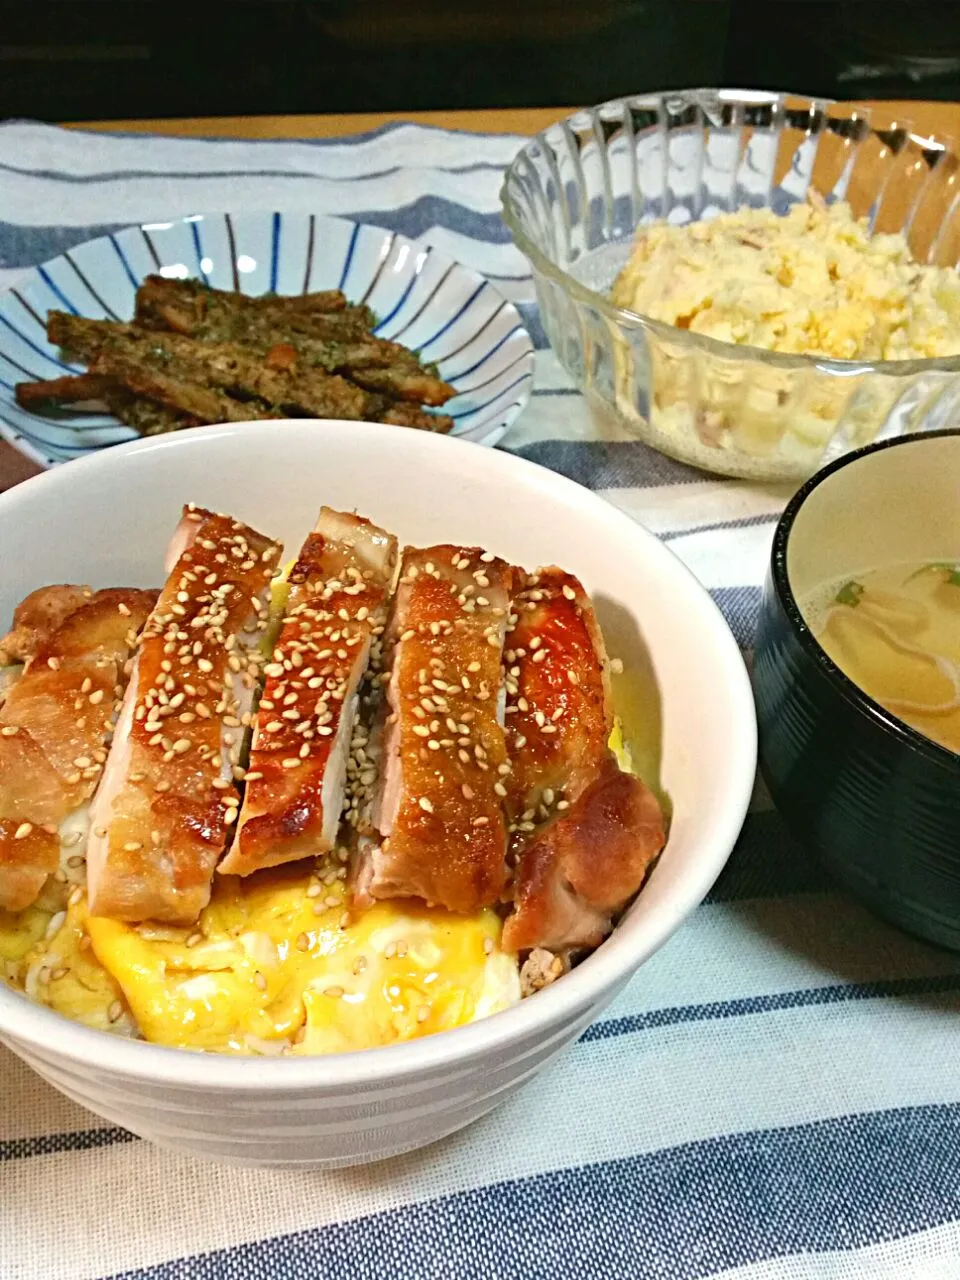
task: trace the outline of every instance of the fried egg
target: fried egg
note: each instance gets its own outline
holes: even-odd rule
[[[33,907],[16,915],[0,912],[0,964],[7,980],[35,1000],[84,1025],[182,1049],[240,1054],[328,1054],[389,1045],[461,1026],[516,1004],[522,998],[517,957],[500,948],[501,920],[493,909],[466,917],[411,901],[383,901],[359,913],[350,909],[345,878],[326,862],[316,868],[304,863],[241,877],[217,877],[210,902],[192,929],[153,924],[132,925],[89,915],[82,887],[53,881]],[[609,743],[624,770],[633,767],[629,745],[618,720]]]
[[[73,893],[69,907],[51,917],[40,910],[30,920],[0,921],[0,954],[18,959],[25,993],[66,1016],[99,1029],[139,1034],[148,1041],[173,1047],[240,1054],[333,1053],[386,1045],[459,1026],[514,1004],[521,996],[516,958],[499,950],[500,918],[491,910],[468,918],[413,903],[382,903],[357,915],[350,914],[343,881],[326,884],[300,865],[284,872],[272,871],[244,880],[223,876],[194,929],[128,924],[88,915],[84,895]]]

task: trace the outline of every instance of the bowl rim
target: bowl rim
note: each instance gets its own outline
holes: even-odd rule
[[[779,370],[814,370],[842,377],[874,373],[905,377],[930,372],[960,372],[960,355],[898,360],[841,359],[825,355],[778,352],[748,344],[739,344],[684,330],[631,309],[616,306],[605,295],[585,285],[567,272],[534,243],[524,230],[513,204],[511,185],[524,163],[530,166],[530,151],[537,146],[552,150],[547,133],[558,128],[568,130],[577,117],[587,117],[597,126],[602,111],[647,100],[686,99],[695,103],[709,93],[722,101],[739,101],[746,105],[772,105],[796,98],[820,109],[851,105],[851,119],[869,119],[873,111],[855,102],[798,93],[743,89],[717,89],[698,87],[619,96],[591,107],[580,108],[536,133],[522,145],[505,170],[500,190],[501,214],[515,243],[536,270],[574,299],[591,307],[623,329],[648,329],[663,341],[678,342],[717,358],[754,360]],[[945,154],[956,154],[951,138],[913,133],[912,122],[904,118],[909,137],[933,143],[940,142]]]
[[[393,1080],[470,1064],[572,1022],[619,988],[701,902],[728,859],[744,822],[753,791],[757,757],[757,725],[752,689],[743,656],[719,608],[697,578],[659,538],[613,504],[571,480],[512,453],[445,436],[416,432],[417,448],[429,453],[439,450],[472,450],[473,465],[499,472],[508,485],[511,472],[528,477],[566,503],[593,509],[614,535],[640,543],[644,554],[668,568],[698,614],[699,633],[727,691],[733,713],[727,754],[729,781],[724,807],[707,836],[695,847],[683,887],[664,907],[658,929],[632,946],[616,944],[616,934],[560,981],[509,1008],[462,1027],[394,1045],[339,1054],[275,1058],[190,1051],[131,1040],[77,1024],[0,981],[0,1038],[17,1052],[26,1047],[40,1059],[115,1072],[129,1079],[199,1089],[277,1095],[297,1089],[332,1091],[387,1084]],[[148,438],[121,444],[35,476],[0,495],[0,514],[53,500],[61,486],[82,483],[87,472],[119,469],[130,454],[172,449],[187,452],[193,432]],[[379,444],[397,446],[398,428],[379,424],[299,419],[286,422],[228,424],[204,428],[194,441],[272,434],[280,427],[350,429],[360,451],[376,458]]]
[[[770,577],[778,600],[804,653],[811,659],[839,695],[893,741],[918,753],[932,764],[960,774],[960,755],[926,736],[875,700],[841,670],[820,644],[801,610],[789,579],[787,560],[790,539],[797,517],[807,500],[820,485],[840,471],[871,455],[900,446],[920,446],[926,439],[960,438],[960,427],[916,433],[871,444],[846,454],[826,466],[805,482],[792,497],[785,508],[775,529],[769,564]]]

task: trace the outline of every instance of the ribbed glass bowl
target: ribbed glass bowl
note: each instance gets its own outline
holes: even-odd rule
[[[665,453],[715,472],[760,479],[803,479],[833,458],[872,441],[948,425],[960,416],[960,357],[918,360],[864,361],[777,353],[715,340],[618,308],[609,299],[610,287],[630,255],[637,227],[661,219],[682,223],[749,206],[783,212],[815,190],[828,202],[842,198],[878,232],[903,232],[917,262],[956,267],[960,251],[960,188],[956,150],[950,140],[919,136],[908,121],[854,104],[767,92],[698,89],[629,97],[577,112],[527,142],[506,171],[502,192],[503,215],[517,245],[531,262],[544,329],[560,361],[592,402],[615,413],[637,435]]]

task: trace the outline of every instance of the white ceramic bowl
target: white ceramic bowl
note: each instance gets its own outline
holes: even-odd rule
[[[594,595],[611,651],[625,661],[627,685],[646,684],[646,727],[658,748],[647,755],[674,807],[668,845],[644,890],[608,942],[561,981],[517,1006],[469,1026],[393,1047],[331,1057],[273,1059],[194,1054],[123,1040],[73,1024],[0,984],[0,1039],[56,1087],[97,1114],[163,1146],[225,1161],[272,1166],[348,1165],[423,1146],[469,1123],[496,1105],[575,1039],[704,897],[728,857],[745,815],[754,776],[756,745],[752,694],[737,645],[708,594],[660,542],[598,496],[532,463],[457,440],[364,423],[300,421],[218,427],[120,446],[35,478],[0,497],[0,546],[3,550],[0,619],[28,590],[50,581],[158,585],[165,544],[184,500],[225,509],[296,547],[323,502],[367,513],[409,541],[478,543],[529,566],[556,561],[577,573]]]

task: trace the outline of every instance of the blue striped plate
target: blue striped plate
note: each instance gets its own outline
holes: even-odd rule
[[[127,319],[133,316],[135,290],[145,276],[156,273],[173,278],[199,277],[214,287],[256,295],[271,291],[286,295],[340,287],[352,302],[368,304],[380,319],[374,332],[419,351],[459,393],[442,410],[454,417],[456,435],[490,446],[498,441],[529,399],[533,377],[533,344],[515,307],[478,274],[396,233],[334,217],[307,214],[256,213],[196,215],[170,222],[144,224],[87,242],[36,268],[24,282],[0,299],[0,436],[45,467],[136,437],[134,431],[106,415],[60,413],[43,416],[23,411],[15,403],[13,387],[18,381],[54,378],[83,370],[61,359],[59,351],[45,340],[45,316],[53,308],[98,318]]]

